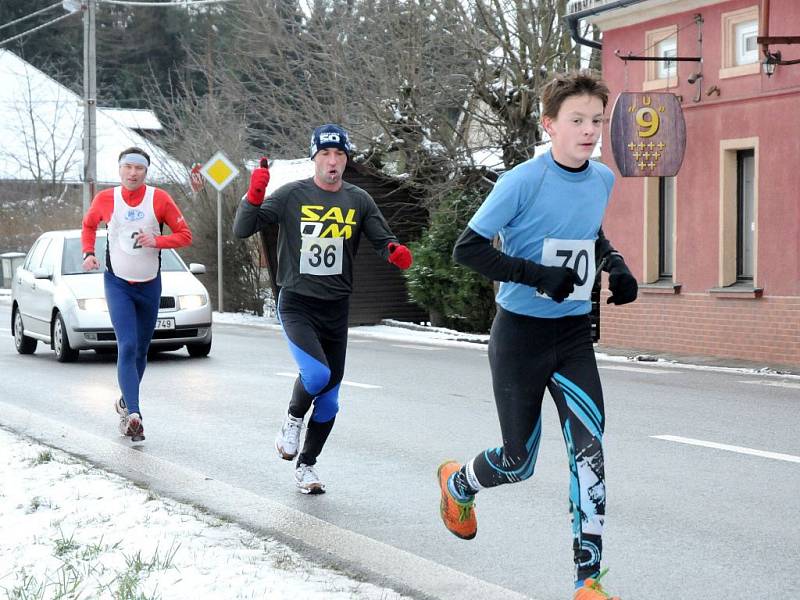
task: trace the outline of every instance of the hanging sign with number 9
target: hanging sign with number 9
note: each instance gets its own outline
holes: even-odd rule
[[[679,99],[676,95],[669,93],[644,93],[624,92],[619,95],[613,107],[610,127],[611,143],[615,161],[622,175],[628,177],[655,177],[676,175],[682,162],[685,149],[686,137],[685,123]]]

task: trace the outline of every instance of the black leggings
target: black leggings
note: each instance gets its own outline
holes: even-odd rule
[[[297,459],[298,464],[314,465],[332,429],[338,409],[338,393],[344,371],[348,333],[349,299],[323,300],[281,290],[278,302],[278,315],[291,352],[299,369],[288,411],[292,416],[303,418],[314,403],[314,409],[309,420],[303,448]]]
[[[605,490],[602,439],[605,423],[602,391],[592,344],[589,317],[582,316],[547,319],[517,315],[499,307],[490,334],[489,357],[495,398],[504,446],[485,450],[466,465],[467,481],[475,490],[523,480],[533,476],[541,435],[541,409],[545,386],[555,401],[567,450],[571,472],[570,499],[573,527],[576,579],[584,579],[599,571],[602,549],[602,533],[605,511]]]

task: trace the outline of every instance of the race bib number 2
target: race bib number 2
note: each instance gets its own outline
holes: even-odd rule
[[[121,231],[118,239],[120,248],[127,254],[134,256],[136,256],[143,253],[146,249],[139,244],[137,239],[139,234],[145,229],[129,227]]]
[[[574,291],[566,300],[590,300],[596,272],[594,250],[595,240],[569,240],[550,238],[546,238],[543,243],[541,264],[549,266],[569,267],[575,271],[577,278]]]
[[[342,269],[344,242],[344,238],[340,237],[322,238],[313,236],[303,235],[302,239],[299,270],[300,274],[323,275],[341,275]]]

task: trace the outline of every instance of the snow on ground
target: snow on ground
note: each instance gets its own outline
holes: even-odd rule
[[[390,340],[425,342],[436,343],[440,345],[453,345],[470,346],[481,345],[485,348],[489,338],[488,334],[471,334],[443,328],[433,327],[428,324],[417,324],[385,319],[378,325],[361,326],[349,328],[349,336],[372,337]],[[273,329],[282,329],[275,317],[263,316],[240,313],[225,313],[213,312],[213,322]]]
[[[209,515],[196,508],[161,497],[59,451],[38,444],[0,429],[0,584],[0,596],[15,599],[39,598],[192,599],[262,599],[391,600],[404,598],[391,590],[360,582],[331,570],[317,567],[280,543],[247,531],[234,524]]]

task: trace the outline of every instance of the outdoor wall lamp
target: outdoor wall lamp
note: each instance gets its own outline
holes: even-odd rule
[[[767,52],[765,60],[762,64],[763,73],[770,77],[773,75],[776,69],[777,64],[781,61],[781,55],[780,51],[773,53]]]

